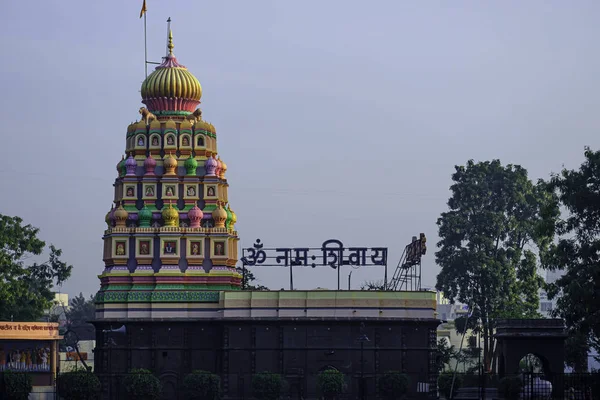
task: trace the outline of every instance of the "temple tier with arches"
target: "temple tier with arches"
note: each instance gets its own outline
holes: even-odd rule
[[[141,88],[142,102],[147,106],[140,109],[141,119],[127,127],[125,152],[117,166],[117,177],[114,184],[114,204],[106,215],[107,228],[103,236],[105,269],[100,276],[101,288],[97,296],[99,316],[114,317],[156,317],[161,315],[160,307],[173,302],[196,304],[194,308],[186,307],[174,314],[180,317],[188,317],[205,302],[218,300],[219,290],[235,290],[241,287],[241,275],[234,269],[238,258],[238,235],[234,228],[237,218],[229,203],[226,173],[228,167],[218,154],[216,128],[204,119],[199,108],[202,91],[200,83],[174,56],[172,34],[169,34],[169,55],[144,81]]]

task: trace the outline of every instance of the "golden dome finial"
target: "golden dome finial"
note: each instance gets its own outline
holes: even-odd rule
[[[168,46],[169,51],[169,55],[171,55],[173,54],[173,50],[174,46],[173,43],[173,39],[172,30],[170,29],[169,28]]]

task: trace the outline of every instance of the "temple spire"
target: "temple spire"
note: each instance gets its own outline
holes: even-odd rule
[[[168,46],[169,55],[173,55],[173,47],[174,49],[173,41],[173,37],[172,32],[169,28]]]
[[[167,20],[167,45],[166,54],[167,58],[171,53],[172,55],[172,50],[173,46],[172,41],[172,34],[170,26],[171,24],[171,20],[170,16]]]

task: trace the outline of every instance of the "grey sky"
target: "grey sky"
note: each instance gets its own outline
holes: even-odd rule
[[[437,237],[436,218],[445,210],[453,165],[499,157],[504,163],[519,163],[528,169],[532,178],[547,177],[552,170],[580,165],[584,144],[598,148],[600,56],[597,49],[599,1],[498,1],[494,2],[400,1],[167,1],[147,0],[149,56],[158,62],[164,51],[167,16],[172,16],[176,57],[202,82],[204,118],[217,126],[219,152],[228,165],[231,205],[238,215],[238,230],[245,248],[260,237],[267,246],[319,246],[325,239],[338,238],[348,245],[389,246],[391,272],[410,237],[424,231],[429,237],[430,252],[424,260],[424,285],[433,286],[437,272],[433,252]],[[73,276],[63,289],[71,294],[95,292],[100,284],[95,276],[103,270],[101,237],[105,226],[104,217],[112,202],[115,166],[124,150],[127,125],[138,118],[143,67],[143,23],[138,17],[142,1],[2,1],[0,82],[2,134],[0,213],[19,216],[41,229],[41,237],[64,250],[64,259],[75,266]],[[336,287],[335,271],[325,267],[295,273],[297,288]],[[266,268],[254,271],[262,283],[274,289],[288,286],[286,269]],[[353,287],[370,277],[382,277],[380,269],[363,269],[353,273]]]

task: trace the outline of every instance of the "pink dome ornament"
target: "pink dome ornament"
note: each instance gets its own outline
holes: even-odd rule
[[[217,165],[215,172],[215,175],[219,178],[222,170],[222,164],[219,156],[216,161]]]
[[[209,176],[215,176],[215,171],[217,167],[217,163],[215,159],[213,157],[209,157],[206,161],[205,163],[205,167],[206,175]]]
[[[155,170],[157,162],[156,161],[152,156],[150,152],[149,154],[145,161],[144,160],[145,175],[150,175],[152,176],[156,174],[154,172]]]
[[[188,217],[190,221],[190,228],[197,228],[201,226],[201,221],[203,217],[203,213],[201,209],[196,205],[194,205],[194,207],[189,210],[188,213]]]
[[[137,163],[133,157],[131,153],[130,155],[125,162],[126,171],[126,175],[129,176],[135,175],[136,170],[137,166]]]

